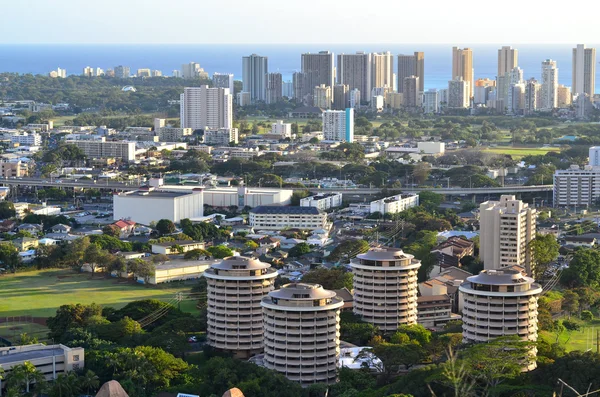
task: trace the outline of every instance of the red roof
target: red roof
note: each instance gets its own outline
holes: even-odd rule
[[[128,220],[121,220],[114,222],[114,226],[115,225],[121,229],[124,229],[130,226],[134,226],[136,223],[132,221]]]

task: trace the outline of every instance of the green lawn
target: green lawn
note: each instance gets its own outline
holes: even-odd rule
[[[88,304],[92,303],[119,308],[132,301],[144,299],[156,299],[167,301],[174,297],[177,291],[189,292],[190,286],[182,283],[171,283],[159,286],[147,286],[126,282],[121,279],[107,279],[98,274],[92,279],[90,273],[75,273],[69,270],[48,270],[44,271],[34,271],[0,276],[0,317],[13,316],[23,316],[48,317],[53,315],[58,307],[65,304],[74,303]],[[183,301],[181,305],[182,310],[193,313],[197,312],[194,301]]]
[[[33,323],[19,322],[9,322],[0,324],[0,337],[7,339],[14,343],[19,340],[20,335],[24,333],[32,337],[36,337],[40,341],[46,341],[49,330],[46,326]]]
[[[577,350],[584,351],[588,349],[596,350],[596,341],[597,333],[600,332],[600,319],[595,319],[590,322],[580,324],[582,325],[580,330],[571,332],[565,331],[560,335],[558,340],[561,345],[565,347],[567,352]],[[556,339],[556,333],[545,331],[541,331],[539,337],[544,340],[550,343],[555,343]]]
[[[487,152],[497,154],[506,154],[511,155],[513,159],[518,160],[525,156],[532,155],[543,155],[549,152],[559,152],[561,148],[555,147],[544,147],[538,148],[526,147],[498,146],[484,149],[484,152]]]

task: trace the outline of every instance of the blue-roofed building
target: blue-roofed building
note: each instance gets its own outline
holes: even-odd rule
[[[249,224],[256,230],[281,230],[293,228],[310,230],[323,229],[329,230],[329,226],[326,213],[315,207],[283,206],[260,206],[250,210],[249,216]]]

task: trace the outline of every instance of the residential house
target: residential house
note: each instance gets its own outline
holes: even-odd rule
[[[450,267],[461,267],[460,260],[467,256],[472,256],[474,253],[474,243],[460,236],[452,236],[431,250],[431,253],[436,255],[437,259],[437,265],[431,270],[430,277],[433,277],[439,274],[444,270]]]
[[[352,312],[353,308],[353,296],[352,292],[345,287],[344,288],[336,290],[332,290],[336,293],[337,296],[342,298],[344,302],[344,304],[340,310],[345,311]]]
[[[164,254],[168,255],[181,253],[172,247],[176,246],[183,248],[183,253],[197,249],[205,249],[205,243],[197,241],[171,241],[173,242],[157,243],[152,244],[151,249],[152,253],[157,254]]]
[[[135,229],[136,223],[136,222],[129,220],[119,220],[115,222],[112,225],[116,226],[120,231],[120,238],[126,238],[133,234]]]
[[[436,327],[444,325],[449,321],[453,319],[452,310],[452,301],[450,296],[446,294],[440,294],[442,295],[421,296],[417,298],[417,304],[418,312],[417,323],[422,325],[425,327]],[[455,315],[456,319],[460,319],[460,316]]]
[[[12,220],[8,219],[1,222],[0,223],[0,232],[10,232],[14,230],[16,226],[16,222]]]
[[[12,244],[16,247],[19,252],[23,252],[27,251],[31,249],[35,249],[39,246],[39,242],[37,238],[23,237],[22,238],[18,238],[11,241]]]
[[[564,240],[564,244],[570,246],[579,247],[594,248],[597,243],[597,239],[592,236],[565,236],[563,240]]]
[[[34,235],[43,231],[42,225],[36,224],[26,224],[19,225],[17,228],[18,231],[22,231],[27,232],[33,235]]]
[[[66,225],[62,224],[53,225],[51,229],[53,233],[64,234],[68,234],[71,230],[71,226]]]
[[[425,282],[419,283],[419,292],[420,296],[425,296],[448,295],[451,301],[451,308],[453,313],[458,313],[459,307],[459,293],[458,289],[461,283],[465,281],[467,277],[472,276],[471,273],[456,267],[449,267],[436,276],[431,278]]]

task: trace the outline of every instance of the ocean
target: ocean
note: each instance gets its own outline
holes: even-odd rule
[[[269,57],[269,71],[282,73],[284,81],[291,81],[292,74],[300,69],[300,53],[330,50],[335,53],[353,53],[357,51],[374,52],[390,51],[394,54],[411,54],[415,51],[425,51],[425,88],[445,88],[451,76],[451,45],[415,45],[343,44],[269,45],[265,44],[249,45],[191,45],[183,44],[163,45],[116,45],[48,44],[22,45],[0,44],[0,72],[9,72],[45,74],[59,67],[66,69],[68,74],[81,74],[84,66],[99,67],[105,70],[120,65],[129,66],[133,74],[139,68],[157,69],[169,76],[184,63],[197,62],[211,75],[215,72],[232,73],[241,81],[242,56],[254,53]],[[559,83],[571,87],[572,49],[575,45],[533,45],[529,44],[512,46],[519,50],[519,65],[524,71],[525,80],[532,77],[541,80],[541,62],[546,59],[556,60],[559,71]],[[458,45],[473,48],[475,78],[495,78],[497,70],[497,51],[502,45]],[[600,91],[600,79],[596,80],[596,91]]]

